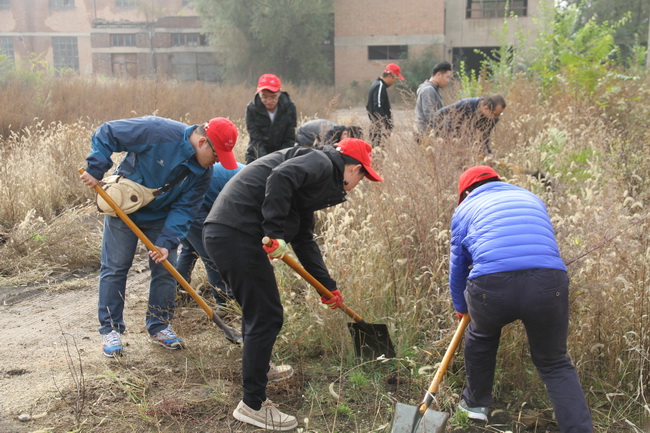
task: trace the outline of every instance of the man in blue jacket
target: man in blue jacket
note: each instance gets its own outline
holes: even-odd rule
[[[191,223],[187,237],[181,241],[181,250],[177,260],[176,269],[183,278],[190,282],[193,268],[197,259],[201,258],[204,265],[213,296],[217,304],[215,311],[220,317],[225,317],[227,312],[224,308],[228,299],[232,298],[232,293],[223,280],[216,265],[209,257],[203,245],[202,231],[205,219],[210,211],[215,200],[227,182],[246,165],[237,162],[237,168],[232,170],[227,169],[220,163],[216,163],[213,167],[213,175],[208,189],[196,219]]]
[[[238,131],[232,122],[224,118],[213,118],[206,124],[189,126],[176,121],[154,116],[109,121],[100,126],[92,136],[92,150],[87,159],[87,168],[80,178],[87,187],[94,188],[113,164],[111,157],[115,152],[127,152],[114,172],[149,188],[171,187],[145,206],[131,214],[130,218],[155,245],[158,251],[149,251],[151,275],[146,325],[151,341],[170,349],[180,349],[184,342],[176,336],[170,324],[173,316],[176,285],[175,279],[160,263],[167,259],[174,264],[179,241],[186,237],[191,221],[195,218],[211,179],[213,164],[219,161],[228,169],[238,168],[232,151],[237,139]],[[135,254],[138,238],[128,226],[118,217],[105,216],[100,270],[98,312],[104,354],[109,357],[120,356],[123,350],[121,338],[126,329],[123,314],[127,275]]]
[[[488,405],[493,403],[492,392],[496,363],[496,358],[502,327],[520,319],[526,330],[532,359],[552,403],[561,433],[592,433],[592,422],[578,376],[567,353],[567,335],[569,315],[569,279],[555,239],[554,231],[544,203],[528,190],[503,182],[490,166],[476,166],[465,171],[459,178],[459,205],[453,215],[451,228],[450,289],[454,308],[460,315],[469,313],[471,319],[465,335],[465,362],[467,381],[459,407],[472,419],[488,421]]]

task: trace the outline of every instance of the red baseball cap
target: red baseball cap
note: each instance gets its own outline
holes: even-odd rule
[[[237,162],[233,153],[233,149],[236,143],[238,136],[238,130],[234,124],[228,119],[222,117],[218,117],[210,120],[204,127],[208,138],[214,147],[214,149],[217,154],[219,161],[224,168],[231,170],[238,168]]]
[[[387,65],[384,72],[389,73],[391,73],[395,75],[403,81],[405,78],[401,75],[401,71],[400,67],[396,64],[391,64]]]
[[[259,92],[266,89],[274,93],[279,91],[281,87],[281,82],[279,78],[275,75],[271,74],[265,74],[260,77],[258,81],[257,92]]]
[[[354,138],[347,138],[342,140],[338,143],[337,150],[341,153],[357,160],[362,165],[366,172],[365,177],[372,181],[382,181],[382,179],[371,166],[372,154],[372,148],[370,144],[362,140]]]
[[[484,165],[476,166],[468,169],[460,175],[458,187],[459,199],[459,205],[464,199],[463,193],[475,183],[486,180],[496,178],[496,180],[501,180],[497,172],[492,167]]]

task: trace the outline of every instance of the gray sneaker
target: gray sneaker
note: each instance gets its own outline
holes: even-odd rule
[[[276,405],[268,399],[262,405],[260,409],[256,411],[251,408],[242,401],[237,406],[233,413],[234,418],[242,422],[246,423],[269,430],[282,431],[294,430],[298,424],[296,417],[282,413],[278,410]]]
[[[465,401],[461,400],[458,406],[459,410],[467,414],[469,419],[477,420],[487,422],[488,420],[488,407],[469,407]]]
[[[270,362],[269,369],[267,373],[268,382],[271,383],[283,381],[293,376],[294,372],[293,368],[289,365],[276,365]]]
[[[150,335],[149,341],[161,345],[166,348],[174,350],[183,348],[184,344],[183,340],[176,335],[172,328],[170,324],[167,327],[153,335]]]

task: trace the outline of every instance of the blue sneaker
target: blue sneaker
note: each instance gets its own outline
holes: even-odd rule
[[[177,336],[172,329],[171,325],[168,326],[154,335],[150,335],[149,341],[161,345],[166,348],[174,350],[184,348],[184,343],[182,339]]]
[[[106,357],[111,357],[122,356],[123,346],[121,342],[121,334],[114,330],[109,333],[102,335],[103,345],[103,352]]]
[[[458,407],[459,410],[467,414],[469,419],[477,420],[487,422],[488,420],[488,407],[469,407],[465,401],[461,400]]]

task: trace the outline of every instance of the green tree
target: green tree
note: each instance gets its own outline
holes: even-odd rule
[[[627,17],[626,21],[616,29],[614,40],[621,50],[622,58],[627,59],[634,55],[635,47],[641,43],[647,43],[648,33],[648,28],[650,17],[650,2],[647,0],[627,0],[623,1],[601,0],[569,0],[568,3],[577,5],[580,11],[580,19],[582,23],[586,23],[592,20],[598,24],[619,22],[623,18]]]
[[[227,80],[238,82],[245,81],[254,82],[262,73],[275,73],[284,80],[298,82],[318,82],[331,83],[333,79],[333,63],[330,59],[326,43],[333,33],[333,0],[197,0],[197,8],[203,20],[205,30],[221,57],[224,76]]]
[[[614,67],[619,51],[614,42],[614,35],[616,31],[626,21],[625,17],[615,23],[604,22],[600,25],[594,20],[590,20],[583,24],[580,18],[580,10],[575,5],[556,11],[551,30],[540,35],[536,41],[534,52],[535,59],[531,66],[531,70],[541,79],[542,87],[546,89],[559,85],[565,92],[568,88],[577,96],[591,96],[600,82]]]

